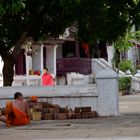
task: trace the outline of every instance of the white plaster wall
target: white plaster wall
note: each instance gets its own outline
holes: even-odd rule
[[[37,70],[41,71],[41,46],[37,45],[35,45],[32,47],[33,53],[32,57],[33,61],[32,59],[33,70],[35,71]]]
[[[98,96],[96,90],[96,86],[94,85],[86,85],[82,87],[78,85],[74,85],[72,86],[63,86],[45,87],[16,87],[10,88],[12,87],[6,87],[0,88],[0,107],[5,106],[6,100],[9,99],[13,99],[13,97],[14,93],[18,91],[22,93],[23,93],[24,97],[29,97],[33,95],[39,97],[39,100],[46,101],[47,101],[50,103],[57,104],[63,107],[67,106],[74,109],[75,107],[90,106],[92,107],[92,110],[98,111],[97,100]]]

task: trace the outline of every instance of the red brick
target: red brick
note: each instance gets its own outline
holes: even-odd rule
[[[80,113],[81,111],[81,107],[75,107],[74,112],[76,113]]]
[[[97,116],[97,112],[95,111],[93,111],[93,117],[96,118]]]
[[[51,113],[50,110],[50,108],[43,108],[42,111],[42,113]]]
[[[54,113],[54,120],[57,120],[58,118],[58,114],[60,113]]]
[[[2,109],[0,107],[0,117],[2,114]]]
[[[75,119],[75,114],[73,110],[71,108],[69,111],[68,109],[67,115],[67,119]]]
[[[78,119],[82,119],[82,114],[80,113],[75,113],[75,118]]]
[[[34,102],[29,102],[27,103],[29,108],[33,108],[34,104],[36,103]]]
[[[36,102],[38,103],[34,103],[33,108],[36,109],[42,109],[43,107],[43,106],[42,102]]]
[[[60,113],[67,113],[68,111],[68,109],[66,108],[60,108],[59,111],[60,109]]]
[[[51,104],[47,102],[42,102],[42,107],[45,108],[51,108]]]
[[[82,112],[82,117],[83,119],[90,118],[94,118],[95,117],[95,113],[93,112]]]
[[[60,109],[59,111],[59,108],[48,108],[50,109],[50,113],[59,113]]]
[[[53,120],[54,118],[53,114],[52,113],[48,113],[46,114],[42,114],[42,119],[45,120]]]
[[[60,120],[66,120],[67,118],[67,114],[65,113],[58,113],[57,119]]]
[[[91,112],[91,107],[81,107],[81,112]]]

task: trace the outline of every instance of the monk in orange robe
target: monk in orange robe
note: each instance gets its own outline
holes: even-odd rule
[[[42,86],[51,86],[55,85],[54,82],[54,80],[52,76],[50,76],[52,75],[48,73],[48,69],[46,68],[43,69],[42,82]]]
[[[23,96],[20,92],[16,92],[14,96],[15,100],[11,102],[12,101],[8,101],[5,108],[5,115],[1,116],[0,117],[0,121],[2,121],[6,123],[8,127],[12,125],[15,126],[26,125],[30,123],[30,121],[28,115],[28,108],[27,104],[23,101]]]

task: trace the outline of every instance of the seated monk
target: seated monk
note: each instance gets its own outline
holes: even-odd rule
[[[11,125],[15,126],[26,125],[30,123],[30,121],[28,115],[28,108],[27,104],[23,101],[23,96],[20,92],[16,92],[14,96],[14,99],[16,100],[12,101],[8,101],[5,108],[5,115],[0,116],[0,121],[2,121],[6,123],[8,125],[6,126],[11,126]]]
[[[43,69],[42,82],[42,86],[51,86],[55,85],[53,77],[51,76],[52,75],[48,73],[48,69],[46,68]]]

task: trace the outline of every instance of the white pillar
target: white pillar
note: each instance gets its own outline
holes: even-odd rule
[[[43,47],[44,47],[46,46],[42,45],[41,46],[40,54],[41,52],[40,57],[41,68],[40,69],[42,73],[43,71]]]
[[[103,71],[99,71],[96,76],[97,89],[98,95],[98,112],[99,116],[115,116],[119,115],[119,109],[118,94],[119,90],[118,89],[118,74],[115,72],[111,70],[101,70]]]
[[[57,59],[56,55],[57,51],[56,52],[58,45],[55,45],[54,48],[54,77],[56,77],[56,70],[57,72],[56,65],[57,61],[55,60]]]

